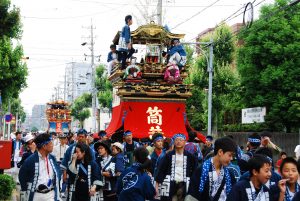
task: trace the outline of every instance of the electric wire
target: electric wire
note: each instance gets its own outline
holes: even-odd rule
[[[187,22],[193,18],[197,16],[214,5],[215,4],[221,0],[217,0],[215,1],[211,4],[201,10],[193,15],[193,16],[190,17],[180,23],[176,25],[172,28],[170,29],[172,30],[183,24]]]

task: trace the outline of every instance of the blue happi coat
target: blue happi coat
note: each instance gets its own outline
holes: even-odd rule
[[[155,195],[155,189],[151,182],[151,178],[150,177],[146,172],[142,172],[138,170],[140,164],[136,163],[134,163],[131,167],[127,168],[121,175],[117,183],[117,187],[118,201],[138,201],[153,200]]]
[[[39,174],[39,159],[38,152],[34,152],[30,157],[29,156],[21,167],[19,173],[19,179],[21,187],[21,191],[26,191],[28,197],[28,201],[32,201],[34,197],[35,191],[37,189],[37,185]],[[52,170],[53,168],[54,179],[53,183],[55,195],[55,201],[58,201],[59,195],[59,187],[61,175],[60,174],[60,170],[56,160],[54,156],[50,154],[48,156]]]

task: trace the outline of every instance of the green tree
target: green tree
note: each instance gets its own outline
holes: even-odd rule
[[[26,66],[22,61],[23,55],[23,50],[21,45],[14,46],[11,39],[20,39],[22,31],[21,32],[20,10],[15,7],[10,5],[10,0],[2,0],[0,3],[0,90],[3,101],[5,103],[9,102],[9,98],[17,98],[20,92],[26,85],[26,78],[28,74],[28,70]]]
[[[111,109],[112,105],[112,86],[111,82],[107,79],[107,75],[105,73],[105,66],[101,65],[96,68],[96,77],[95,84],[98,91],[98,95],[97,95],[99,103],[101,107],[106,108],[104,107]]]
[[[92,99],[92,95],[88,93],[85,93],[83,94],[75,100],[71,107],[71,116],[72,116],[80,122],[81,129],[82,127],[83,129],[85,119],[89,118],[91,114],[88,108],[91,107]]]
[[[240,83],[238,74],[232,66],[235,50],[235,38],[227,25],[223,24],[216,29],[213,34],[204,38],[201,42],[209,42],[211,36],[214,42],[214,59],[213,63],[214,67],[213,90],[213,127],[215,130],[223,126],[225,114],[232,117],[229,119],[236,119],[237,113],[240,107],[239,104],[239,96],[238,92]],[[195,85],[192,91],[193,95],[190,99],[187,100],[187,114],[193,127],[200,130],[207,129],[207,95],[208,83],[207,60],[204,54],[209,55],[208,49],[203,49],[201,55],[196,59],[195,63],[190,70],[189,77],[187,83],[191,83]]]
[[[33,128],[32,126],[31,132],[38,132],[38,128],[34,126]]]
[[[260,18],[254,22],[251,28],[242,30],[238,36],[245,42],[238,51],[238,58],[237,60],[238,70],[241,77],[241,83],[243,91],[242,95],[243,101],[247,107],[252,107],[265,106],[267,109],[267,114],[265,118],[266,123],[270,129],[277,131],[281,131],[285,129],[289,132],[294,128],[299,127],[299,118],[293,110],[293,101],[297,101],[297,94],[300,90],[300,31],[300,5],[296,4],[285,9],[279,9],[291,2],[287,0],[276,0],[275,4],[265,6],[261,9]]]
[[[20,98],[15,98],[17,99],[11,99],[10,102],[11,112],[15,117],[18,112],[18,118],[21,119],[21,122],[24,122],[26,118],[26,114],[24,109],[22,105],[21,106],[21,102]],[[7,103],[3,105],[3,109],[4,111],[8,111],[8,103]]]

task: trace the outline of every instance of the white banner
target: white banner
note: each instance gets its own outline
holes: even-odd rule
[[[248,108],[242,109],[242,124],[256,123],[260,123],[265,122],[264,118],[266,114],[266,107],[257,107],[253,108]]]

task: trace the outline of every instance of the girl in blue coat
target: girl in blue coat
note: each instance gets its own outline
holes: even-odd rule
[[[155,195],[155,189],[151,181],[151,179],[147,172],[147,170],[151,168],[151,161],[148,157],[149,153],[148,150],[143,147],[138,147],[140,148],[135,149],[133,153],[135,161],[132,166],[128,168],[123,172],[118,180],[117,185],[117,192],[119,201],[138,201],[153,200]]]

